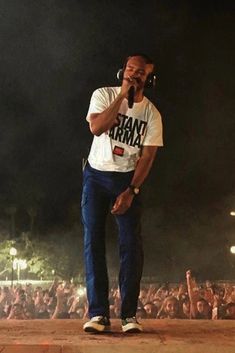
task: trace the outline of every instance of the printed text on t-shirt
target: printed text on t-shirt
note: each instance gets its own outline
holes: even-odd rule
[[[112,139],[126,144],[131,146],[140,148],[141,146],[142,139],[145,134],[147,123],[145,121],[124,115],[119,113],[117,119],[118,123],[110,129],[109,134],[109,135]]]

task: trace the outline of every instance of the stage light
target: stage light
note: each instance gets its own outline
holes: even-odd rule
[[[230,248],[230,252],[233,254],[235,254],[235,246],[231,246]]]
[[[9,252],[11,256],[16,256],[17,254],[17,249],[13,247],[9,249],[11,250]]]
[[[17,254],[17,249],[13,247],[11,247],[9,251],[11,258],[12,263],[11,276],[11,288],[13,288],[14,276],[14,258]]]
[[[77,290],[77,295],[80,296],[84,296],[86,292],[84,287],[80,286]]]
[[[18,282],[20,280],[20,276],[21,270],[25,270],[27,267],[27,261],[24,259],[19,259],[15,258],[13,261],[13,266],[14,270],[17,270],[17,278]]]

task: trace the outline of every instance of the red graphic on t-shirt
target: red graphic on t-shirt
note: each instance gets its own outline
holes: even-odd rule
[[[124,148],[117,146],[115,146],[113,150],[113,154],[120,156],[123,156],[124,152]]]

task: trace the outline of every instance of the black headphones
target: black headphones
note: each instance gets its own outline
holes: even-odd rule
[[[154,73],[150,73],[147,77],[146,81],[145,82],[145,87],[148,88],[154,88],[156,85],[156,74]],[[121,68],[123,69],[119,69],[117,73],[117,79],[120,81],[124,80],[123,79],[124,70],[126,69]]]
[[[127,57],[124,63],[123,68],[119,69],[117,73],[117,79],[120,81],[124,80],[123,79],[123,75],[126,67],[127,61],[128,61],[130,57],[135,56],[140,56],[144,58],[148,63],[148,61],[152,63],[152,60],[147,57],[146,55],[141,53],[142,54],[137,53]],[[148,75],[145,83],[145,87],[148,88],[154,88],[156,85],[156,80],[157,78],[155,73],[153,72]]]

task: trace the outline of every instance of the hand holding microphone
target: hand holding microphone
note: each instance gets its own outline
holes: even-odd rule
[[[128,107],[131,109],[132,108],[134,103],[135,87],[133,86],[131,86],[128,91]]]
[[[137,78],[136,78],[128,76],[123,78],[122,89],[122,94],[124,94],[128,101],[128,107],[131,109],[133,107],[135,95],[138,83],[138,82]]]
[[[134,98],[136,89],[135,84],[136,84],[136,80],[132,78],[129,75],[127,81],[133,84],[129,87],[128,94],[128,107],[131,109],[133,106],[134,102]]]

